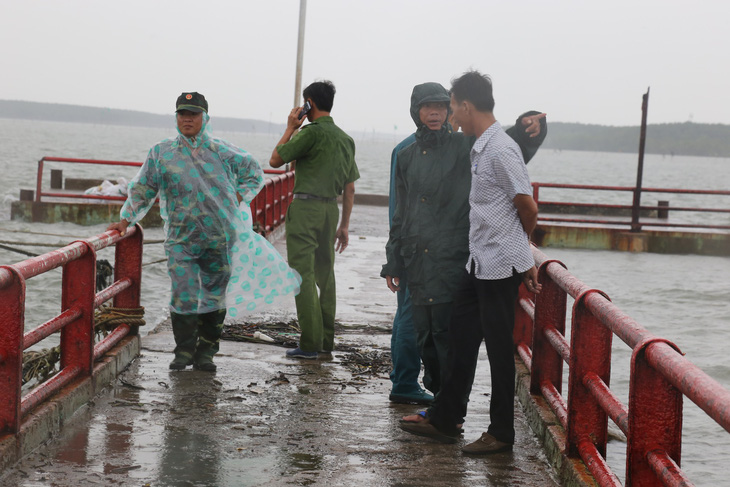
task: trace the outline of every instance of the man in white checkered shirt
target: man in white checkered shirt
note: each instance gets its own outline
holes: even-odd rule
[[[532,189],[520,149],[495,119],[491,80],[478,72],[471,71],[452,81],[451,106],[454,118],[465,134],[478,136],[470,154],[472,167],[471,171],[469,257],[461,285],[456,292],[450,329],[451,341],[450,367],[451,375],[427,413],[427,421],[400,425],[405,431],[454,444],[459,436],[463,410],[459,399],[471,389],[481,343],[485,340],[490,364],[492,387],[489,428],[478,440],[463,447],[463,453],[484,454],[510,450],[514,442],[514,345],[513,341],[514,311],[520,283],[533,293],[539,293],[542,287],[537,281],[537,272],[530,248],[529,236],[537,224],[537,206],[532,197]]]

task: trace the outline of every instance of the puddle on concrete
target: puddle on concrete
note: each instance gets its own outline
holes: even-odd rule
[[[59,437],[28,457],[0,480],[0,485],[30,486],[176,486],[181,485],[224,486],[344,485],[355,487],[365,486],[522,485],[556,487],[553,475],[524,420],[520,421],[516,452],[500,458],[474,459],[460,455],[459,445],[443,445],[406,434],[398,428],[399,417],[416,411],[416,407],[390,404],[387,400],[390,384],[386,376],[371,373],[358,378],[341,363],[344,353],[336,353],[333,361],[308,363],[284,358],[282,348],[259,344],[223,343],[216,375],[194,371],[169,372],[169,353],[146,349],[140,359],[105,393],[98,397],[93,408],[82,410],[70,420]],[[484,393],[490,389],[481,375],[470,408],[465,441],[479,435],[488,418]],[[387,338],[359,336],[362,342]]]

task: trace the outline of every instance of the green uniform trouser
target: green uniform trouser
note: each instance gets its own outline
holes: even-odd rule
[[[336,201],[327,202],[318,200],[293,199],[286,214],[286,235],[288,262],[291,267],[298,271],[302,278],[301,289],[295,299],[298,319],[301,331],[299,347],[306,352],[331,351],[334,347],[334,323],[336,307],[336,291],[334,271],[334,247],[339,211]]]

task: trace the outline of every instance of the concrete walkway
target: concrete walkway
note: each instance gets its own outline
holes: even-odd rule
[[[303,361],[284,358],[283,347],[258,343],[223,341],[217,361],[218,372],[213,374],[194,371],[170,372],[168,368],[174,341],[168,324],[164,323],[143,337],[142,355],[96,400],[67,423],[63,433],[0,477],[0,485],[27,486],[53,485],[206,486],[268,486],[291,485],[377,486],[555,486],[559,484],[519,405],[515,451],[483,458],[462,456],[459,445],[444,445],[407,434],[398,428],[399,417],[416,411],[416,407],[390,404],[387,371],[362,372],[347,367],[349,352],[336,351],[332,360]],[[337,340],[339,346],[381,356],[387,354],[390,337],[387,333],[395,308],[395,299],[378,275],[383,260],[387,229],[387,208],[360,206],[353,213],[349,248],[338,259],[336,268],[338,283],[338,320],[345,325]],[[489,376],[486,355],[483,351],[465,429],[464,442],[475,440],[488,425]],[[247,317],[245,321],[287,321],[294,316],[293,298],[287,306]],[[346,325],[370,325],[366,330]],[[275,244],[283,252],[283,240]]]

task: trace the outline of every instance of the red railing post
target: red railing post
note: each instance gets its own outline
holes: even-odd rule
[[[140,304],[142,265],[143,241],[143,229],[138,223],[133,227],[128,229],[127,235],[116,243],[115,254],[115,281],[129,279],[131,282],[131,286],[115,296],[113,303],[115,307],[122,308],[139,308]],[[131,327],[130,332],[131,336],[138,333],[137,327]]]
[[[81,310],[81,316],[62,328],[61,333],[61,369],[68,367],[77,367],[81,370],[82,376],[90,376],[93,370],[94,324],[94,307],[96,283],[96,254],[94,248],[86,242],[80,241],[86,245],[86,251],[79,258],[72,260],[63,266],[62,283],[62,312],[75,308]]]
[[[567,299],[567,293],[547,274],[547,268],[550,263],[556,263],[564,267],[566,266],[560,262],[555,260],[547,260],[541,264],[538,270],[538,280],[542,285],[542,292],[536,295],[535,308],[535,319],[533,335],[533,351],[530,389],[532,394],[541,394],[541,384],[545,381],[551,382],[560,394],[562,388],[562,380],[563,360],[561,356],[553,347],[545,335],[545,330],[552,327],[564,336],[565,330]]]
[[[265,197],[266,187],[265,185],[255,198],[257,202],[257,213],[258,213],[256,221],[258,221],[264,234],[266,234],[266,206]]]
[[[259,198],[255,197],[254,198],[249,204],[252,219],[251,224],[254,225],[258,220],[258,199]]]
[[[274,213],[274,192],[273,183],[266,186],[266,190],[264,195],[266,203],[265,220],[265,228],[268,233],[273,227]]]
[[[21,417],[20,405],[21,399],[24,324],[25,296],[25,279],[13,266],[0,266],[0,277],[5,274],[5,280],[0,279],[0,324],[2,331],[0,339],[0,432],[18,433],[20,427]]]
[[[281,220],[281,213],[283,194],[283,182],[281,176],[276,176],[274,184],[274,218],[272,222],[272,226],[277,226]]]
[[[569,366],[568,407],[567,449],[570,456],[579,455],[579,446],[582,441],[591,441],[605,459],[606,451],[608,418],[606,413],[584,384],[583,379],[590,373],[594,373],[608,386],[610,385],[611,351],[613,333],[594,315],[586,308],[585,301],[586,296],[592,293],[599,293],[610,299],[599,290],[587,290],[576,298],[573,308],[571,327],[571,350]]]
[[[534,294],[529,292],[522,283],[519,290],[518,300],[515,309],[515,325],[513,335],[514,343],[516,347],[522,344],[531,349],[533,348],[533,323],[532,318],[520,303],[524,300],[534,302]]]
[[[648,456],[651,451],[664,451],[680,467],[681,454],[683,393],[676,388],[659,372],[648,363],[646,356],[647,349],[655,343],[662,341],[681,353],[677,346],[665,339],[654,337],[648,337],[638,344],[632,353],[629,398],[629,409],[626,480],[626,487],[651,487],[664,485],[651,467]]]

